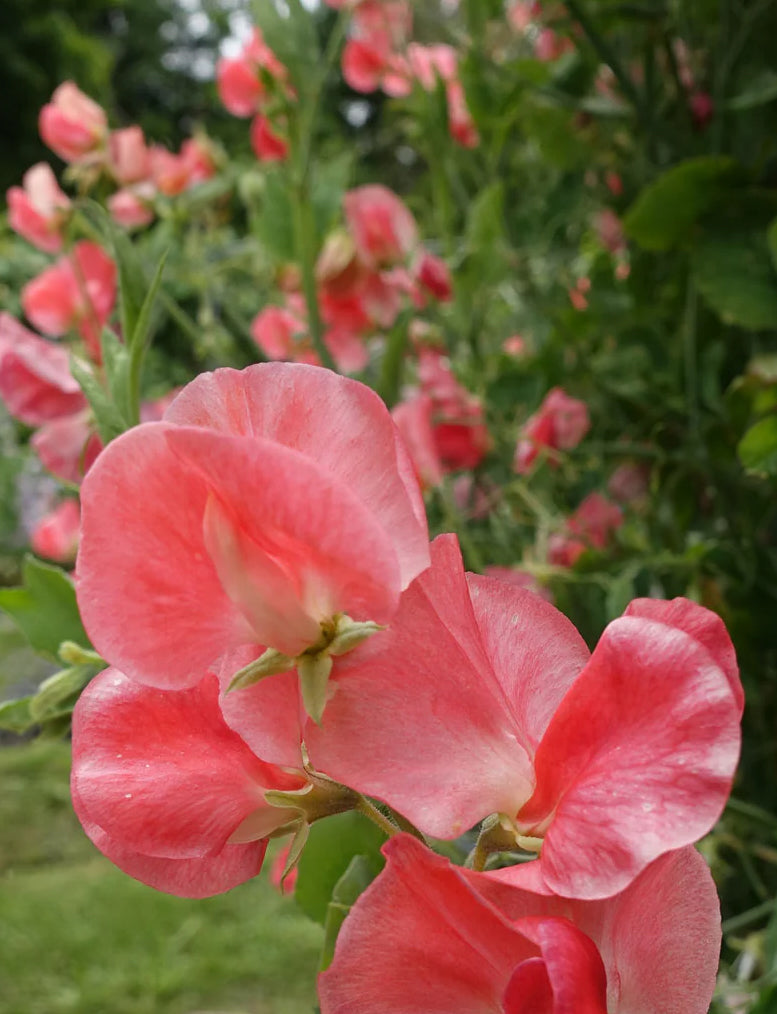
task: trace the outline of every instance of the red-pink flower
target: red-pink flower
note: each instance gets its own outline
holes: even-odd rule
[[[392,415],[408,450],[418,481],[423,489],[434,488],[442,482],[444,471],[437,449],[432,424],[432,399],[425,395],[416,395],[397,404],[392,411]]]
[[[519,474],[527,473],[542,450],[548,450],[550,462],[554,462],[555,458],[552,452],[556,450],[570,450],[578,445],[590,428],[590,418],[585,403],[566,394],[562,389],[557,387],[549,391],[537,412],[529,418],[521,429],[512,468]]]
[[[42,463],[52,474],[66,482],[78,485],[101,452],[103,445],[96,431],[93,417],[90,409],[86,408],[71,414],[56,417],[42,425],[31,438],[30,444]]]
[[[138,186],[122,188],[107,198],[107,205],[112,217],[118,224],[127,229],[141,228],[153,221],[155,214],[151,202],[155,193],[154,184],[139,184]]]
[[[21,300],[24,311],[29,320],[44,333],[57,338],[73,328],[77,330],[86,343],[91,356],[98,362],[100,357],[100,335],[113,309],[116,292],[116,265],[100,246],[87,240],[76,244],[72,253],[47,269],[26,285],[22,291]]]
[[[75,560],[79,537],[80,513],[78,502],[72,498],[62,502],[35,525],[30,536],[30,544],[35,553],[61,563],[69,564]]]
[[[485,577],[465,575],[454,536],[440,536],[432,546],[432,565],[405,592],[390,628],[341,660],[333,672],[328,703],[320,727],[307,719],[301,731],[313,765],[341,782],[390,804],[430,836],[453,839],[493,812],[501,817],[499,850],[511,843],[539,854],[536,874],[551,890],[568,897],[603,898],[624,889],[654,858],[697,840],[713,826],[726,802],[738,756],[743,695],[730,638],[718,616],[688,600],[637,600],[605,630],[592,655],[568,619],[534,593]],[[281,696],[296,687],[287,674],[226,695],[224,717],[261,756],[280,764],[276,729],[298,719],[299,710]],[[225,674],[235,664],[225,659]]]
[[[401,199],[389,189],[379,184],[373,184],[360,187],[346,193],[343,203],[348,226],[359,256],[365,265],[373,268],[386,267],[405,262],[416,247],[418,242],[417,226],[413,216]]]
[[[62,231],[71,203],[68,197],[63,193],[51,168],[46,163],[37,163],[24,174],[22,187],[11,187],[7,193],[9,221],[11,227],[36,247],[49,253],[56,253],[61,249],[63,241]]]
[[[487,577],[496,578],[523,589],[534,592],[548,602],[553,603],[553,594],[549,589],[539,583],[536,578],[531,572],[516,566],[511,567],[500,565],[490,565],[484,568],[484,573]]]
[[[442,259],[424,249],[415,268],[415,275],[419,284],[437,299],[444,302],[451,299],[453,290],[450,272],[445,262]]]
[[[220,98],[228,111],[237,116],[246,117],[253,115],[264,105],[268,96],[268,83],[289,94],[286,69],[265,42],[259,29],[255,27],[238,58],[220,60],[217,69],[217,83]]]
[[[143,686],[110,667],[93,679],[80,698],[73,715],[73,762],[71,785],[74,807],[87,835],[108,858],[130,875],[158,889],[186,897],[201,897],[225,891],[260,872],[269,834],[296,816],[293,810],[272,806],[265,799],[266,790],[297,791],[309,784],[303,773],[284,771],[259,759],[224,722],[218,705],[218,680],[208,673],[187,689],[166,692]]]
[[[0,316],[0,397],[13,417],[30,426],[39,426],[48,421],[80,411],[86,407],[86,401],[78,384],[70,373],[68,355],[65,350],[36,336],[4,311]]]
[[[464,148],[476,148],[480,140],[478,131],[467,104],[463,86],[460,81],[455,80],[448,83],[446,87],[446,94],[448,110],[449,131],[454,140]]]
[[[482,874],[454,866],[407,835],[396,836],[384,846],[387,867],[359,899],[339,932],[333,964],[319,978],[321,1014],[563,1014],[706,1014],[714,990],[720,942],[720,913],[714,884],[702,857],[689,847],[664,856],[648,867],[624,892],[608,900],[570,902],[537,889],[531,864],[509,870],[513,883],[504,883],[501,872]]]
[[[287,360],[312,364],[316,364],[318,359],[309,337],[306,322],[289,310],[276,306],[268,306],[257,314],[251,325],[251,333],[257,345],[268,358],[274,360]]]
[[[137,125],[111,132],[108,143],[109,167],[117,182],[122,185],[140,182],[148,178],[151,168],[150,156],[141,127]]]
[[[52,96],[51,102],[42,108],[39,118],[39,128],[42,139],[54,152],[67,162],[81,162],[96,154],[104,145],[107,132],[107,118],[103,109],[79,90],[73,82],[67,81],[58,86]]]
[[[159,687],[190,686],[207,666],[238,645],[261,644],[295,657],[322,638],[322,623],[343,612],[354,619],[386,623],[397,608],[399,594],[428,563],[426,520],[412,469],[387,409],[369,388],[321,369],[302,365],[272,363],[202,375],[181,391],[161,422],[138,426],[108,445],[82,487],[83,523],[77,582],[80,610],[96,648],[132,677]]]
[[[289,150],[289,144],[286,138],[274,129],[269,119],[261,113],[253,118],[250,131],[250,140],[254,153],[259,160],[265,162],[282,161],[287,157]]]

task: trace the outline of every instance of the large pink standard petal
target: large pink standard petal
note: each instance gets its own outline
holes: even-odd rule
[[[720,939],[719,909],[714,885],[702,858],[690,848],[666,855],[651,865],[624,893],[602,902],[570,901],[532,888],[531,864],[487,875],[454,867],[405,834],[386,844],[387,868],[358,900],[339,935],[333,965],[318,979],[322,1014],[517,1014],[705,1014],[713,992]],[[515,885],[502,882],[503,874],[520,873]]]
[[[235,435],[271,440],[297,451],[316,462],[324,472],[349,487],[393,539],[404,589],[429,563],[428,534],[423,503],[410,461],[385,405],[371,389],[358,382],[317,367],[300,364],[274,363],[253,366],[241,371],[223,369],[201,375],[181,392],[165,414],[165,420],[180,425],[200,426]]]
[[[260,760],[224,722],[218,704],[218,680],[208,674],[195,686],[181,691],[163,691],[143,686],[110,667],[97,676],[83,693],[74,712],[72,785],[82,814],[105,833],[115,846],[141,855],[172,860],[205,858],[218,855],[229,842],[246,840],[241,831],[250,816],[252,826],[266,831],[251,837],[261,838],[287,820],[283,810],[269,806],[264,799],[265,789],[295,790],[307,784],[304,776],[285,772]]]
[[[342,611],[358,619],[385,623],[394,613],[401,584],[392,538],[344,483],[333,482],[314,462],[293,449],[265,439],[237,437],[196,427],[150,422],[123,435],[104,451],[82,487],[82,539],[77,568],[77,585],[82,616],[97,649],[132,676],[151,685],[166,687],[191,685],[212,662],[242,644],[263,643],[294,656],[318,640],[320,622]]]
[[[614,621],[607,627],[590,661],[557,710],[536,752],[537,791],[516,818],[524,833],[545,835],[541,856],[542,873],[551,888],[561,894],[585,898],[607,897],[622,889],[658,855],[696,840],[710,829],[725,805],[739,754],[741,705],[731,646],[722,625],[704,621],[697,605],[677,599],[674,603],[637,604],[634,613]],[[706,643],[694,636],[700,630]]]

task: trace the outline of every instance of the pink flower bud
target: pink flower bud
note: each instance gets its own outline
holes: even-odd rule
[[[34,553],[65,564],[72,563],[75,559],[79,539],[80,513],[78,502],[68,498],[36,524],[30,536],[30,543]]]
[[[7,195],[9,210],[9,223],[13,229],[35,246],[49,253],[57,253],[62,247],[62,230],[71,202],[61,189],[51,168],[46,163],[37,163],[24,174],[22,187],[11,187]]]
[[[107,118],[103,109],[78,89],[74,82],[66,81],[57,87],[50,102],[42,108],[39,118],[39,128],[42,139],[55,153],[68,162],[80,162],[88,159],[104,144],[107,128]]]

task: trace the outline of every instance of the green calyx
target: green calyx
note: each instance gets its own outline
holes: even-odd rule
[[[356,622],[344,614],[336,614],[332,619],[321,622],[321,635],[316,642],[295,658],[269,647],[261,656],[237,672],[229,683],[228,692],[250,686],[269,676],[297,669],[303,703],[307,713],[316,724],[320,724],[328,697],[328,684],[333,665],[333,658],[348,653],[372,635],[384,628],[373,622]]]

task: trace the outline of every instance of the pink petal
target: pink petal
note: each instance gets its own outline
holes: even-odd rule
[[[429,564],[428,536],[424,506],[406,454],[400,443],[389,412],[378,396],[365,385],[312,366],[276,363],[253,366],[241,371],[222,369],[202,375],[184,389],[167,412],[165,419],[176,424],[202,426],[228,433],[268,439],[295,450],[314,461],[324,472],[348,486],[382,525],[393,540],[401,572],[402,589]]]
[[[86,815],[78,795],[73,792],[74,808],[85,832],[92,842],[105,856],[125,873],[154,889],[185,898],[203,898],[225,892],[255,876],[260,872],[267,846],[267,839],[240,845],[227,845],[216,855],[190,859],[171,859],[144,855],[124,846],[112,838]]]
[[[739,753],[739,707],[727,676],[701,642],[679,628],[639,616],[625,616],[608,625],[588,665],[563,700],[536,752],[535,767],[538,787],[535,795],[517,817],[526,834],[541,833],[547,827],[541,858],[543,875],[552,889],[569,896],[588,898],[606,897],[624,888],[648,863],[662,853],[697,840],[710,829],[725,805]]]
[[[474,612],[481,634],[485,651],[501,686],[512,721],[522,732],[523,741],[532,756],[559,704],[590,658],[590,652],[575,627],[561,612],[532,592],[496,579],[468,574],[467,579]]]
[[[334,778],[395,806],[425,832],[440,837],[455,837],[493,811],[515,812],[532,791],[533,779],[529,759],[485,652],[470,600],[455,536],[440,536],[432,545],[433,565],[404,594],[389,631],[376,634],[355,652],[340,659],[333,673],[334,697],[329,701],[320,729],[308,721],[304,737],[314,764]]]
[[[77,383],[70,373],[67,351],[41,339],[20,325],[8,314],[0,312],[0,395],[10,414],[29,425],[37,426],[52,419],[71,414],[85,407],[86,401]]]
[[[218,704],[218,682],[212,674],[204,677],[197,686],[182,691],[162,691],[144,686],[109,668],[96,677],[83,693],[74,712],[72,783],[84,813],[120,846],[145,855],[169,859],[191,859],[217,855],[244,821],[258,811],[271,810],[276,827],[285,822],[284,811],[267,806],[262,792],[269,788],[300,788],[306,779],[289,775],[258,759],[224,722]]]

